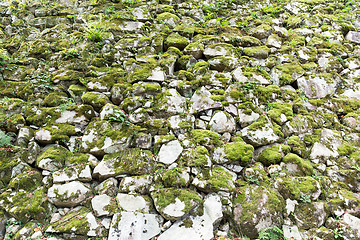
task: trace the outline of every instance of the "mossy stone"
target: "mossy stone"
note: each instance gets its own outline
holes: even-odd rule
[[[165,219],[171,220],[175,220],[180,217],[175,217],[167,215],[165,209],[171,204],[176,203],[176,199],[184,203],[183,209],[181,210],[184,214],[183,215],[187,213],[195,207],[203,202],[202,198],[198,194],[198,193],[192,190],[184,189],[164,188],[166,189],[160,189],[151,193],[151,195],[154,201],[155,208],[160,212]]]
[[[110,103],[110,101],[107,96],[102,93],[94,92],[87,92],[81,96],[81,100],[82,100],[84,104],[88,104],[92,106],[93,106],[96,111],[100,111],[101,108],[108,103]]]
[[[258,157],[257,160],[266,166],[270,166],[271,165],[280,163],[284,155],[285,155],[290,151],[290,147],[287,145],[281,145],[277,144],[277,145],[272,146],[263,150]]]
[[[177,48],[181,50],[182,50],[189,44],[189,40],[186,38],[182,36],[177,33],[172,33],[166,38],[165,42],[165,46],[169,47],[172,46]]]
[[[217,133],[207,130],[200,129],[196,129],[191,131],[191,137],[193,138],[194,142],[198,144],[203,145],[210,148],[221,146],[223,145],[223,143],[220,139],[219,135]]]
[[[226,156],[230,161],[234,163],[238,163],[242,166],[246,166],[251,162],[253,157],[254,147],[249,144],[247,144],[244,142],[234,142],[226,144],[224,151]]]
[[[287,164],[287,163],[291,164],[295,164],[299,168],[299,172],[293,172],[292,170],[291,174],[296,175],[310,175],[312,174],[314,170],[313,165],[309,160],[305,159],[303,159],[297,155],[292,153],[288,153],[284,158],[283,156],[283,162]]]
[[[267,58],[270,52],[270,49],[266,46],[257,46],[253,47],[248,47],[243,49],[243,53],[247,56],[256,58],[260,59],[264,59]]]

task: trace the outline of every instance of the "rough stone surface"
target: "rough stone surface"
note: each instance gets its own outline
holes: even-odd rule
[[[147,214],[128,212],[121,212],[123,213],[118,213],[114,215],[112,220],[108,238],[110,240],[117,240],[122,239],[120,240],[133,239],[150,239],[158,235],[161,231],[160,227],[163,220],[159,215],[153,214]]]

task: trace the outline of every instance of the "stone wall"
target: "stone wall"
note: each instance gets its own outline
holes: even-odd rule
[[[1,0],[0,8],[0,239],[133,239],[140,240],[281,239],[360,239],[360,70],[360,3],[353,0],[290,0],[266,1],[223,0],[218,1],[140,0],[22,0]]]

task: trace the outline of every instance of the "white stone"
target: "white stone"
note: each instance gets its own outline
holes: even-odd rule
[[[342,222],[352,230],[352,232],[356,238],[356,239],[360,239],[360,219],[348,213],[345,213],[343,217]]]
[[[109,211],[105,210],[107,206],[111,203],[111,197],[105,194],[101,194],[103,195],[98,195],[96,196],[91,200],[92,208],[94,212],[97,217],[103,216],[107,216],[109,215]]]
[[[168,91],[170,95],[165,97],[167,98],[167,101],[161,107],[160,105],[160,109],[173,114],[184,113],[186,109],[186,98],[182,97],[176,90],[177,89],[169,89]]]
[[[94,169],[93,174],[96,176],[100,176],[101,178],[105,178],[114,176],[116,175],[115,170],[110,161],[101,161]]]
[[[333,82],[328,83],[325,78],[314,75],[310,75],[305,77],[304,76],[297,79],[298,84],[299,88],[300,89],[305,92],[306,97],[311,98],[323,98],[329,94],[334,94],[341,80],[339,77],[333,76],[335,77],[330,80]]]
[[[251,114],[247,114],[245,113],[246,109],[238,109],[238,113],[240,125],[244,128],[245,127],[256,121],[260,116],[261,115],[253,111],[251,111]]]
[[[168,205],[164,208],[162,210],[163,214],[167,216],[171,216],[173,218],[178,218],[183,216],[184,214],[185,203],[180,200],[177,197],[175,200],[175,203],[172,203]]]
[[[201,89],[197,90],[191,98],[190,101],[193,104],[190,106],[189,113],[192,114],[199,112],[211,109],[221,108],[221,103],[217,102],[216,102],[210,98],[211,94],[208,90],[205,89],[205,87],[201,87]]]
[[[165,81],[166,77],[165,72],[164,74],[164,70],[163,72],[160,67],[158,67],[152,70],[152,75],[147,78],[148,80],[153,81],[158,81],[160,82]]]
[[[351,42],[356,44],[360,44],[360,32],[350,31],[349,31],[346,36],[345,39]]]
[[[119,207],[128,212],[134,212],[139,211],[147,213],[149,213],[150,209],[150,205],[148,201],[142,196],[138,196],[129,194],[118,193],[116,197]]]
[[[217,224],[221,219],[223,215],[222,212],[222,207],[221,200],[219,196],[215,194],[211,194],[206,196],[204,204],[204,214],[201,216],[191,216],[187,217],[192,221],[192,227],[185,227],[183,220],[179,220],[176,222],[167,230],[159,236],[158,240],[167,240],[171,239],[182,240],[209,240],[214,237],[213,232],[213,226]]]
[[[183,150],[183,148],[178,140],[174,140],[162,145],[159,152],[157,160],[165,164],[170,164],[176,161]]]
[[[52,136],[50,131],[46,129],[41,129],[35,132],[35,138],[37,141],[49,143],[51,140],[51,138]]]
[[[304,238],[302,238],[297,226],[293,226],[283,225],[283,227],[282,227],[285,239],[301,240]]]
[[[249,142],[253,145],[258,146],[267,145],[278,141],[281,138],[277,135],[276,135],[272,127],[272,123],[266,123],[264,127],[254,130],[256,131],[249,130],[249,126],[241,130],[242,136]]]
[[[128,212],[122,212],[114,215],[112,221],[108,237],[108,240],[145,240],[153,238],[161,232],[161,228],[160,227],[163,221],[163,220],[159,215],[155,214],[147,214]]]
[[[226,112],[218,111],[220,112],[216,112],[212,117],[209,124],[211,132],[212,131],[214,131],[218,133],[231,132],[232,132],[236,129],[236,125],[235,121],[233,117],[225,113]]]
[[[78,205],[88,197],[91,193],[91,189],[82,183],[77,181],[73,181],[68,183],[62,184],[55,184],[51,187],[49,188],[48,193],[47,195],[50,202],[59,207],[73,207]]]

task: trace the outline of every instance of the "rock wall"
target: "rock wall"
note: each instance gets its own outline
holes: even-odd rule
[[[353,0],[290,0],[266,1],[225,0],[214,1],[141,0],[1,0],[0,8],[0,239],[132,239],[187,240],[234,239],[360,239],[360,89],[360,3]]]

